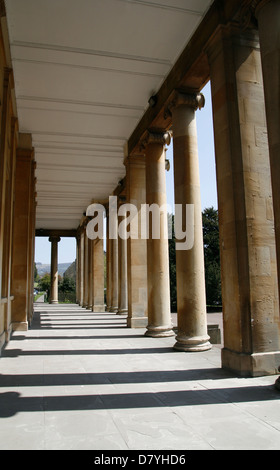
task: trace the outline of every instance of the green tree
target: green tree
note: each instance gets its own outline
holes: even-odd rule
[[[206,295],[207,305],[221,305],[222,300],[221,295],[221,284],[220,261],[219,234],[219,230],[218,211],[211,207],[205,209],[202,214],[203,228],[204,249],[205,271]]]
[[[51,283],[50,274],[48,273],[46,273],[39,279],[38,284],[38,290],[42,292],[50,292],[50,287]]]
[[[39,279],[37,267],[35,262],[34,264],[34,282],[38,282]]]
[[[67,276],[64,276],[61,280],[58,287],[59,291],[64,293],[75,292],[76,288],[75,280],[74,279]]]
[[[175,243],[174,222],[174,215],[168,214],[169,226],[171,227],[172,231],[172,239],[170,236],[169,241],[169,261],[170,283],[170,302],[171,312],[176,312],[177,310],[177,294],[176,271],[176,247]]]

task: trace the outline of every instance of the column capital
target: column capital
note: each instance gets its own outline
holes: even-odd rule
[[[272,0],[244,0],[240,12],[240,22],[243,28],[245,29],[249,27],[250,25],[257,26],[257,22],[259,13],[262,8]]]
[[[171,141],[171,132],[167,131],[166,132],[162,131],[147,131],[145,137],[141,140],[140,145],[140,149],[143,150],[150,144],[155,144],[170,145]]]
[[[50,236],[49,238],[49,242],[55,242],[59,243],[61,240],[62,239],[58,236]]]
[[[198,109],[202,109],[205,105],[205,98],[203,94],[201,93],[188,93],[184,92],[176,91],[174,96],[173,98],[168,104],[165,110],[165,114],[164,115],[165,119],[169,116],[173,115],[172,114],[172,110],[177,107],[180,106],[187,106],[195,110],[195,111]]]

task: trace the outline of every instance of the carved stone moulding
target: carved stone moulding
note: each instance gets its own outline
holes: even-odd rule
[[[155,144],[170,145],[172,136],[172,133],[169,131],[163,132],[147,131],[146,135],[140,143],[140,150],[144,150],[149,144]]]
[[[169,102],[165,110],[165,118],[166,118],[171,115],[172,115],[172,110],[176,107],[184,105],[193,108],[194,110],[201,109],[205,106],[205,98],[203,94],[201,93],[187,93],[179,91],[176,91],[174,98]]]

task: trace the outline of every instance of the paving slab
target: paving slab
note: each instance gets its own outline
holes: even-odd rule
[[[152,338],[144,336],[145,329],[130,329],[126,327],[126,318],[110,313],[94,313],[75,305],[59,305],[35,304],[35,314],[31,328],[26,332],[14,332],[0,359],[0,450],[105,450],[123,451],[174,450],[280,450],[280,393],[274,386],[277,376],[250,378],[239,378],[221,368],[221,345],[214,345],[210,351],[195,353],[185,353],[172,350],[176,338]],[[211,318],[216,322],[221,320],[221,315]]]

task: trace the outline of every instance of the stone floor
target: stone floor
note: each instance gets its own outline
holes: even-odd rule
[[[193,353],[173,352],[174,338],[158,339],[143,337],[144,330],[126,329],[126,318],[107,313],[96,314],[73,305],[52,306],[45,304],[35,304],[36,312],[32,327],[28,332],[15,332],[0,360],[0,450],[84,450],[199,450],[280,449],[280,392],[273,387],[277,376],[254,378],[239,378],[221,369],[220,358],[221,346],[215,345],[209,352]],[[210,315],[208,320],[216,323],[219,318]]]

